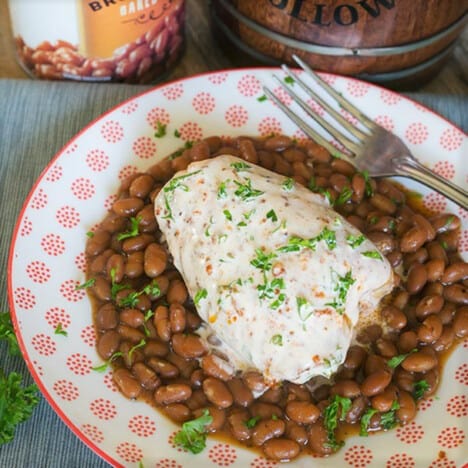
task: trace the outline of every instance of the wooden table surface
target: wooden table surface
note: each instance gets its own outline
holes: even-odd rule
[[[218,46],[211,33],[209,9],[209,0],[187,0],[186,30],[187,34],[187,49],[183,58],[167,79],[175,79],[203,72],[227,68],[231,68],[235,65],[223,52]],[[439,74],[429,83],[421,87],[418,91],[437,94],[468,95],[468,27],[460,37],[451,57]],[[8,5],[8,0],[0,0],[0,78],[29,78],[17,63],[14,51],[11,27],[9,22]]]

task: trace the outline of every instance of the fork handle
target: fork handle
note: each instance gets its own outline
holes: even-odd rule
[[[402,155],[394,159],[397,175],[409,177],[437,191],[465,209],[468,209],[468,192],[444,178],[435,173],[410,156],[406,155]]]

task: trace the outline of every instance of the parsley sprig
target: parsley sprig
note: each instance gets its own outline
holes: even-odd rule
[[[351,407],[352,402],[350,398],[339,396],[341,395],[335,395],[329,405],[324,409],[324,424],[328,438],[327,445],[335,451],[343,445],[343,442],[337,442],[335,432],[339,421],[344,421],[346,415]]]
[[[201,416],[193,420],[183,423],[182,428],[174,437],[174,443],[195,454],[202,452],[206,446],[206,429],[208,425],[212,423],[213,419],[208,410],[206,408]]]

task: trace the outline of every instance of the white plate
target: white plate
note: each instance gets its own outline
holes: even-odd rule
[[[58,153],[36,183],[26,201],[16,226],[9,262],[9,293],[12,313],[22,350],[31,372],[49,403],[80,439],[110,463],[118,466],[170,467],[193,466],[271,467],[276,465],[255,452],[209,437],[206,451],[196,456],[175,447],[171,439],[179,428],[144,403],[128,401],[116,391],[109,372],[102,374],[90,369],[101,361],[95,352],[95,336],[88,297],[84,291],[74,288],[84,280],[84,249],[87,233],[100,221],[111,204],[121,179],[137,170],[143,170],[181,145],[181,140],[193,140],[210,135],[268,134],[280,132],[301,137],[296,127],[287,120],[274,105],[257,99],[262,94],[261,81],[276,87],[271,80],[271,69],[249,69],[212,73],[167,84],[124,102],[89,125]],[[292,464],[299,467],[417,467],[459,467],[467,459],[463,447],[468,432],[466,421],[468,410],[467,388],[468,382],[467,341],[449,357],[437,397],[422,402],[417,418],[407,426],[377,436],[350,438],[339,453],[327,459],[301,458]],[[467,168],[468,140],[465,134],[445,120],[417,104],[395,93],[349,78],[325,75],[326,79],[373,118],[402,137],[417,157],[431,168],[461,185],[467,185]],[[423,203],[434,210],[452,210],[465,221],[460,251],[468,253],[468,213],[447,202],[444,198],[417,184],[406,184],[423,194]],[[167,135],[161,139],[153,138],[157,121],[167,124]],[[54,331],[59,322],[69,336],[58,335]],[[182,137],[177,139],[173,133],[176,128]]]

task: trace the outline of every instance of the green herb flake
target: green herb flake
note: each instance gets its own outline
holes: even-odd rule
[[[227,191],[226,187],[227,181],[224,181],[220,183],[218,187],[217,196],[218,199],[223,199],[227,197]]]
[[[266,213],[266,218],[269,219],[273,222],[279,221],[275,211],[272,209]]]
[[[372,416],[373,416],[379,412],[376,409],[372,408],[368,408],[361,418],[360,425],[360,431],[359,435],[363,437],[368,436],[368,430]]]
[[[271,340],[270,340],[272,344],[279,346],[283,346],[283,338],[281,334],[276,334],[272,336]]]
[[[182,183],[182,181],[197,174],[201,172],[201,170],[197,170],[197,171],[192,172],[176,177],[173,178],[164,186],[163,191],[167,193],[169,192],[173,192],[178,188],[179,188],[185,191],[188,191],[188,187],[187,185]]]
[[[263,102],[267,100],[267,96],[266,95],[262,95],[258,97],[257,96],[257,101],[259,102]]]
[[[272,260],[278,256],[272,252],[267,254],[261,249],[255,249],[256,257],[249,263],[253,266],[265,272],[271,270],[272,266]]]
[[[361,245],[365,240],[365,239],[364,235],[361,234],[356,236],[351,234],[348,234],[346,237],[347,244],[350,246],[354,249]]]
[[[447,228],[452,224],[455,219],[455,217],[456,216],[452,215],[448,217],[443,227],[446,228]]]
[[[310,310],[307,314],[304,314],[304,309],[308,304],[308,302],[306,298],[297,296],[296,299],[297,311],[300,319],[304,322],[313,314]]]
[[[282,185],[282,189],[289,192],[294,188],[294,180],[291,178],[287,178],[283,181]]]
[[[95,233],[92,231],[88,231],[86,234],[87,237],[90,238],[94,237]]]
[[[332,269],[332,279],[334,283],[334,291],[338,293],[334,301],[326,304],[334,308],[337,312],[341,314],[344,312],[343,307],[345,303],[349,288],[355,283],[355,279],[352,276],[352,271],[350,270],[343,276],[339,275],[336,271]]]
[[[251,180],[246,178],[246,182],[247,183],[243,184],[237,181],[234,181],[238,188],[235,190],[234,194],[240,198],[244,201],[250,201],[255,198],[261,196],[264,192],[253,188],[251,185]]]
[[[224,212],[223,213],[225,217],[228,221],[232,221],[232,215],[230,211],[226,209],[222,211]]]
[[[91,278],[86,281],[76,286],[75,285],[75,290],[79,290],[86,289],[90,287],[94,286],[96,280],[95,278]]]
[[[327,431],[328,440],[326,444],[334,450],[336,450],[344,444],[341,442],[337,442],[335,432],[339,421],[344,421],[346,415],[351,407],[352,402],[350,398],[335,395],[329,404],[324,410],[324,426]]]
[[[369,224],[373,225],[377,224],[378,220],[379,222],[379,217],[377,216],[373,216],[368,220]]]
[[[347,187],[345,187],[342,191],[337,198],[334,203],[335,206],[339,206],[344,204],[352,198],[353,192],[351,188]]]
[[[174,135],[176,138],[180,138],[181,136],[180,131],[177,129],[174,130]]]
[[[293,85],[295,82],[294,78],[293,78],[290,76],[285,76],[284,78],[284,82],[288,84]]]
[[[373,190],[372,185],[370,181],[370,177],[368,172],[369,171],[365,170],[360,173],[364,179],[365,181],[365,194],[369,197],[371,197],[373,194]]]
[[[394,369],[400,365],[409,355],[417,351],[416,347],[409,352],[404,354],[397,355],[393,357],[389,360],[387,361],[387,365],[392,369]]]
[[[204,288],[199,290],[198,290],[194,298],[194,303],[197,307],[198,306],[201,300],[207,298],[208,294],[207,290]]]
[[[139,217],[131,217],[130,220],[130,228],[128,231],[120,233],[117,236],[117,240],[120,241],[124,240],[124,239],[136,237],[139,233],[139,225],[143,218]]]
[[[250,418],[246,421],[244,423],[247,428],[250,429],[254,428],[258,422],[261,418],[259,416],[255,416]]]
[[[417,381],[414,383],[412,395],[415,400],[417,401],[424,397],[425,392],[430,389],[430,386],[426,380],[422,379],[422,380]]]
[[[131,361],[133,353],[138,349],[146,345],[146,341],[145,339],[141,339],[139,343],[135,345],[131,348],[130,349],[128,353],[128,357]]]
[[[383,260],[383,258],[381,254],[378,251],[374,250],[373,251],[369,251],[361,252],[362,255],[366,257],[374,259]]]
[[[195,454],[202,452],[206,446],[206,427],[214,421],[208,410],[206,408],[203,413],[199,418],[183,423],[182,428],[174,437],[174,443]]]
[[[165,136],[166,134],[166,132],[167,124],[162,123],[161,121],[157,121],[156,124],[157,127],[155,132],[154,135],[157,138],[161,138]]]
[[[400,407],[398,401],[393,401],[390,410],[381,414],[381,418],[380,423],[381,427],[385,430],[389,430],[393,428],[397,425],[396,412]]]
[[[54,330],[54,334],[58,335],[67,336],[68,336],[68,332],[64,329],[61,323],[59,322]]]
[[[250,167],[253,167],[244,162],[234,162],[236,163],[231,163],[230,166],[234,168],[236,172],[243,171],[245,171],[252,168]]]

